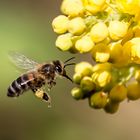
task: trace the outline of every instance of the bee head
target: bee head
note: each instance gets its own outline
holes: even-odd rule
[[[66,73],[65,67],[70,65],[74,65],[76,63],[70,63],[68,64],[67,62],[75,58],[73,57],[69,59],[64,62],[64,63],[58,60],[54,61],[53,62],[55,68],[55,72],[59,75],[60,75],[68,79],[72,82],[74,82],[72,80]]]
[[[55,72],[59,75],[63,75],[63,70],[64,68],[63,63],[58,60],[54,61],[53,60],[54,69],[55,67]]]

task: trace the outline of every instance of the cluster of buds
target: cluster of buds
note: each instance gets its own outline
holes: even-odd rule
[[[140,98],[140,32],[140,0],[98,0],[63,0],[61,6],[61,10],[63,14],[58,16],[53,20],[52,25],[54,31],[59,35],[56,40],[56,47],[63,51],[68,51],[72,53],[78,53],[82,54],[86,53],[90,54],[93,59],[93,64],[88,63],[84,60],[75,66],[75,73],[73,77],[73,81],[78,85],[71,92],[73,97],[78,100],[87,98],[90,106],[96,109],[100,109],[103,108],[106,112],[111,113],[115,113],[118,109],[120,102],[126,99],[131,100],[135,100]]]

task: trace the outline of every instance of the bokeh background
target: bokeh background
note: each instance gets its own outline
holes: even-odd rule
[[[63,53],[55,48],[55,42],[56,36],[51,27],[51,23],[54,17],[60,14],[60,9],[61,0],[0,0],[0,140],[86,140],[140,140],[140,101],[130,102],[125,101],[121,105],[117,113],[113,115],[107,114],[101,110],[94,110],[89,107],[87,100],[81,101],[76,101],[71,97],[70,92],[71,89],[74,85],[65,79],[57,79],[57,85],[51,90],[52,104],[52,108],[48,108],[46,103],[41,101],[34,96],[32,92],[28,92],[16,99],[9,98],[6,96],[7,92],[7,88],[11,82],[21,74],[10,62],[8,56],[8,51],[16,51],[22,53],[31,58],[39,62],[56,59],[65,60],[74,54]],[[76,56],[76,63],[85,59],[90,61],[91,57],[87,56],[74,55]],[[67,70],[71,77],[73,72],[73,67],[69,67]]]

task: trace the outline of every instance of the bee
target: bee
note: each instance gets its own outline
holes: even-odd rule
[[[14,80],[8,88],[7,92],[7,96],[12,97],[17,97],[23,94],[25,91],[32,90],[36,97],[37,97],[46,102],[48,102],[48,106],[51,106],[51,99],[47,91],[51,91],[50,90],[56,83],[56,78],[59,76],[64,77],[71,81],[72,83],[72,80],[66,73],[65,67],[70,65],[74,65],[76,63],[67,63],[71,60],[75,58],[76,57],[73,57],[63,62],[59,60],[55,60],[51,62],[47,63],[48,62],[44,63],[41,64],[34,61],[19,53],[13,52],[11,52],[10,55],[11,60],[13,61],[16,66],[27,71],[27,72],[18,77],[16,80]],[[46,86],[47,84],[47,88],[46,90]]]

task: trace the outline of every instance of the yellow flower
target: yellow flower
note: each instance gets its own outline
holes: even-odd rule
[[[86,26],[84,22],[84,19],[80,17],[76,17],[76,18],[71,19],[68,24],[68,31],[74,35],[79,35],[83,33],[86,28]]]
[[[118,7],[122,12],[127,13],[133,15],[138,14],[136,13],[140,12],[140,0],[116,0],[116,3]]]
[[[75,73],[73,76],[73,80],[76,84],[80,84],[80,82],[82,78],[82,74],[80,73]]]
[[[124,44],[124,52],[125,50],[131,59],[131,61],[136,63],[140,64],[140,37],[136,37],[138,38],[134,38]]]
[[[67,33],[68,34],[64,34],[57,37],[56,43],[56,47],[63,51],[66,51],[70,49],[73,45],[71,38],[71,34]]]
[[[127,65],[130,61],[130,50],[128,46],[122,46],[121,42],[114,42],[109,44],[110,52],[110,61],[114,64],[116,65],[114,66],[121,67]]]
[[[108,98],[106,97],[108,97],[107,94],[101,91],[102,92],[98,92],[94,93],[93,94],[89,99],[89,105],[92,107],[96,109],[100,109],[105,107],[107,103]]]
[[[91,77],[85,76],[84,76],[80,83],[80,88],[81,86],[82,91],[86,92],[90,92],[91,91],[95,88],[95,84],[93,82]]]
[[[93,66],[93,72],[96,72],[105,70],[109,71],[113,68],[111,63],[99,63]]]
[[[110,55],[110,51],[108,46],[105,45],[107,44],[99,43],[97,45],[96,44],[94,48],[93,46],[93,49],[91,53],[92,53],[92,57],[94,58],[96,62],[107,62],[109,59]]]
[[[101,41],[102,41],[108,37],[108,29],[105,23],[101,22],[100,22],[96,24],[91,28],[90,35],[92,39],[95,43],[97,43]]]
[[[128,29],[128,23],[119,21],[117,20],[113,20],[115,21],[110,21],[108,29],[109,30],[109,34],[111,38],[111,39],[116,40],[122,39],[127,33]]]
[[[105,112],[107,113],[111,113],[112,114],[117,112],[119,107],[119,103],[117,102],[118,103],[114,102],[113,102],[110,100],[109,99],[105,107],[104,108]]]
[[[59,34],[65,33],[67,31],[68,27],[68,22],[69,20],[67,19],[69,18],[63,15],[60,15],[58,16],[53,20],[52,25],[54,32],[58,33]]]
[[[128,89],[127,96],[129,100],[136,100],[140,98],[140,83],[139,83],[135,81],[131,83],[130,83],[127,88]]]
[[[114,86],[111,90],[109,94],[109,98],[110,98],[112,102],[120,102],[124,100],[125,98],[126,100],[127,94],[127,88],[123,85],[118,84]]]
[[[83,76],[90,76],[93,72],[92,68],[93,68],[91,64],[87,62],[83,62],[85,61],[81,62],[77,64],[76,63],[75,69],[75,73],[78,73],[82,75]]]
[[[103,71],[99,72],[93,73],[92,77],[93,81],[96,85],[100,87],[105,87],[109,82],[110,84],[111,78],[111,73],[107,71]]]
[[[76,87],[72,89],[71,94],[73,98],[77,100],[82,99],[84,95],[81,89],[77,87]]]
[[[123,59],[122,55],[122,51],[123,47],[121,44],[122,43],[116,42],[115,43],[111,43],[109,44],[110,52],[110,61],[114,63],[116,63],[119,62],[117,63],[121,62],[122,58]]]
[[[81,38],[82,39],[77,40],[76,45],[75,43],[75,48],[81,53],[86,53],[92,50],[94,46],[94,43],[90,37],[91,36],[86,35]]]
[[[83,14],[84,13],[84,9],[83,4],[81,0],[63,0],[61,7],[61,9],[62,13],[63,13],[71,17],[79,16]]]
[[[106,7],[106,0],[82,0],[85,8],[87,11],[93,14],[94,14],[98,12],[103,11]]]

